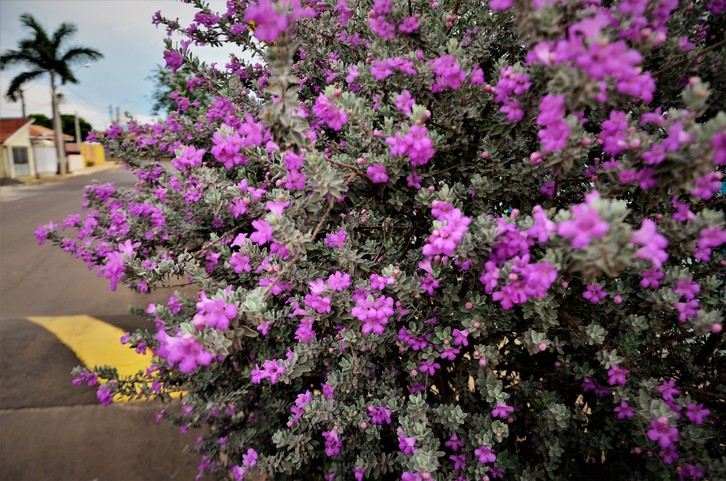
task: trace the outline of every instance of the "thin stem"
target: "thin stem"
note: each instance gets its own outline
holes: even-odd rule
[[[698,53],[694,58],[684,58],[676,62],[669,64],[652,74],[653,77],[657,77],[670,70],[674,68],[689,62],[702,55],[726,45],[726,39],[723,40],[701,50]]]

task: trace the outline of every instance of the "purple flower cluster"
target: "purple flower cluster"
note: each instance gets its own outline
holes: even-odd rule
[[[335,456],[339,454],[342,448],[342,441],[339,436],[338,429],[334,427],[329,431],[321,433],[325,440],[326,455],[329,457]]]
[[[347,235],[344,229],[340,229],[336,232],[328,234],[324,240],[325,244],[332,249],[336,248],[343,249]]]
[[[457,90],[466,79],[466,73],[457,62],[455,55],[446,55],[430,60],[429,63],[436,77],[432,89],[433,93],[441,92],[447,89]]]
[[[292,420],[288,422],[288,427],[293,427],[298,424],[299,420],[305,412],[304,406],[305,406],[312,401],[312,394],[310,390],[305,391],[307,392],[298,395],[294,404],[290,410],[294,416]]]
[[[394,73],[395,70],[409,75],[416,75],[417,73],[414,67],[414,62],[398,56],[385,59],[386,60],[373,60],[370,70],[371,74],[379,81],[388,77]]]
[[[395,22],[391,21],[388,17],[391,12],[391,0],[375,0],[372,8],[369,13],[368,24],[372,32],[383,39],[387,39],[390,40],[395,38],[397,26]]]
[[[538,62],[547,66],[559,64],[569,64],[583,70],[590,78],[600,81],[611,78],[615,81],[615,86],[618,92],[640,98],[647,103],[652,100],[655,89],[655,82],[649,73],[641,73],[640,64],[643,58],[637,50],[629,48],[624,40],[611,41],[604,40],[602,30],[612,22],[611,13],[605,8],[595,10],[594,16],[585,19],[569,27],[567,36],[555,42],[541,42],[533,47],[526,58],[530,62]],[[607,99],[601,93],[596,99],[603,102]]]
[[[317,99],[314,107],[313,108],[313,113],[320,118],[327,125],[333,130],[338,131],[347,123],[348,119],[347,114],[341,109],[335,108],[333,101],[329,99],[323,94],[321,93]]]
[[[230,321],[237,317],[237,306],[233,303],[227,303],[222,299],[209,299],[203,290],[200,294],[200,298],[196,305],[197,307],[197,313],[193,318],[193,323],[198,330],[202,330],[204,327],[215,328],[221,330],[225,330],[229,328]],[[227,291],[231,290],[228,287]]]
[[[709,227],[700,230],[696,249],[693,256],[697,259],[705,262],[710,260],[712,249],[726,243],[726,231],[720,227]]]
[[[548,94],[540,101],[540,113],[537,118],[537,124],[544,127],[543,129],[538,132],[538,136],[542,142],[543,147],[545,151],[550,152],[561,150],[565,145],[570,134],[570,129],[564,119],[565,111],[564,101],[565,99],[563,95],[556,95]]]
[[[215,132],[212,138],[214,145],[211,150],[211,152],[217,160],[223,164],[225,168],[230,169],[238,165],[248,165],[247,157],[242,154],[241,150],[245,143],[239,133],[235,131],[226,125],[223,125],[224,133],[220,131]]]
[[[387,172],[386,167],[377,163],[373,163],[367,168],[366,173],[371,182],[376,183],[387,183],[389,179]]]
[[[277,360],[265,360],[262,369],[260,369],[258,363],[251,371],[251,382],[254,384],[260,384],[262,380],[269,379],[271,384],[277,383],[280,376],[285,374],[285,367]]]
[[[172,166],[181,171],[185,171],[191,167],[200,166],[202,163],[202,159],[207,150],[203,149],[197,149],[193,146],[189,146],[178,151],[176,156],[172,162]]]
[[[547,260],[539,263],[530,263],[529,253],[522,257],[514,257],[510,267],[509,282],[496,291],[493,290],[498,286],[500,271],[492,261],[488,261],[485,265],[486,272],[480,277],[480,281],[485,285],[485,292],[492,294],[492,299],[499,302],[503,309],[509,310],[516,304],[522,304],[531,299],[541,299],[547,297],[547,292],[556,279],[558,274],[556,269]]]
[[[630,240],[631,243],[641,246],[635,253],[635,257],[641,259],[651,261],[654,269],[659,269],[668,258],[668,254],[665,250],[668,245],[667,239],[662,235],[657,233],[655,222],[649,219],[644,219],[641,224],[641,228],[634,233]]]
[[[399,444],[399,448],[403,453],[404,455],[409,456],[414,454],[416,450],[415,445],[417,438],[414,436],[408,437],[407,438],[403,432],[399,432],[398,438]]]
[[[437,221],[431,236],[427,240],[422,249],[424,256],[431,257],[438,255],[449,257],[453,256],[454,252],[468,230],[471,219],[463,215],[460,210],[447,203],[442,201],[434,200],[432,204],[432,213]]]
[[[300,0],[279,0],[275,2],[268,0],[258,0],[258,2],[249,4],[245,12],[244,22],[255,22],[254,36],[260,41],[270,43],[274,42],[283,32],[288,31],[295,21],[301,18],[316,16],[314,10],[301,6]]]
[[[674,447],[679,438],[679,432],[676,426],[670,426],[668,418],[664,417],[660,417],[651,421],[650,425],[651,427],[646,434],[648,439],[659,444],[663,450]]]
[[[393,157],[407,155],[413,167],[424,165],[434,156],[435,152],[431,140],[427,137],[428,129],[421,125],[412,125],[407,134],[396,133],[395,137],[390,137],[386,138],[386,143],[391,146],[390,155]]]
[[[159,330],[156,337],[159,343],[158,347],[155,354],[167,360],[171,367],[178,363],[180,371],[187,374],[195,371],[198,366],[208,366],[213,359],[213,355],[202,347],[194,336],[188,333],[178,334],[174,336],[169,336],[164,330]]]
[[[354,317],[363,323],[362,330],[363,334],[367,334],[371,333],[378,334],[382,334],[390,318],[394,313],[393,307],[394,303],[393,298],[374,292],[368,291],[365,291],[353,296],[356,303],[351,312]]]
[[[696,318],[700,303],[696,297],[701,288],[700,284],[694,282],[690,279],[676,281],[676,286],[673,290],[675,293],[680,295],[679,301],[674,303],[674,307],[679,313],[679,322],[685,322],[690,318]]]
[[[377,407],[371,406],[367,406],[367,411],[370,418],[371,424],[379,425],[384,424],[391,424],[392,420],[391,419],[392,410],[384,406]]]
[[[592,205],[595,200],[599,199],[599,192],[593,191],[586,196],[586,202],[572,206],[570,210],[573,218],[573,220],[564,221],[558,225],[558,234],[563,237],[568,238],[572,238],[572,247],[578,249],[586,247],[590,242],[593,237],[602,238],[609,229],[609,224],[600,218],[597,210]]]
[[[521,95],[528,91],[531,86],[530,78],[526,73],[515,71],[514,67],[510,66],[500,70],[500,78],[497,84],[494,88],[495,97],[495,101],[504,105],[500,108],[500,112],[506,114],[508,120],[512,122],[520,121],[524,117],[524,112],[520,107],[520,102],[511,98],[514,95]]]

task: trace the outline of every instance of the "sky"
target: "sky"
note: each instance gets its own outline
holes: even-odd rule
[[[62,85],[58,90],[64,95],[60,108],[62,114],[77,114],[90,122],[96,130],[104,130],[110,123],[109,105],[115,118],[117,107],[122,114],[127,111],[142,122],[151,120],[151,97],[153,82],[148,78],[156,65],[163,64],[165,28],[151,25],[152,14],[159,10],[167,17],[180,19],[182,25],[190,24],[195,12],[194,8],[177,0],[0,0],[0,52],[16,48],[19,40],[30,35],[20,24],[19,17],[26,12],[32,14],[50,34],[64,21],[77,24],[78,31],[69,44],[95,48],[105,55],[102,59],[91,63],[89,67],[80,66],[74,71],[79,83]],[[39,113],[51,116],[50,78],[46,74],[24,88],[27,114]],[[0,117],[21,117],[21,102],[12,103],[5,96],[10,82],[14,76],[23,71],[23,67],[13,67],[0,71]],[[203,60],[224,65],[230,51],[192,46],[191,50]],[[224,0],[210,0],[212,10],[224,11]]]

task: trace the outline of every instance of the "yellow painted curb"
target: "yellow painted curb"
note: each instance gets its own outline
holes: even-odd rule
[[[120,339],[125,333],[122,329],[87,315],[76,315],[72,316],[38,317],[27,317],[28,320],[44,328],[53,334],[64,344],[73,351],[78,358],[87,368],[92,369],[97,366],[107,365],[116,369],[120,377],[127,377],[136,375],[139,371],[145,371],[152,363],[153,355],[149,352],[145,355],[138,354],[128,346],[121,344]],[[132,400],[125,396],[115,395],[113,401],[124,402]],[[180,393],[173,392],[171,397],[178,397]]]

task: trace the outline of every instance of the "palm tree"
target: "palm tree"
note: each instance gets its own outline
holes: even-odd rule
[[[12,102],[22,97],[22,88],[25,83],[33,80],[47,73],[50,75],[53,122],[56,140],[56,147],[60,174],[66,174],[67,168],[62,139],[61,124],[58,106],[58,95],[56,90],[59,80],[61,84],[72,83],[78,83],[73,70],[74,66],[103,58],[102,54],[94,49],[82,46],[72,46],[66,47],[66,43],[77,31],[77,27],[74,23],[63,22],[51,36],[46,31],[43,27],[32,15],[26,13],[20,16],[20,23],[29,30],[32,36],[19,41],[17,50],[7,50],[0,57],[0,70],[13,65],[24,65],[31,69],[17,75],[11,82],[6,95]]]

